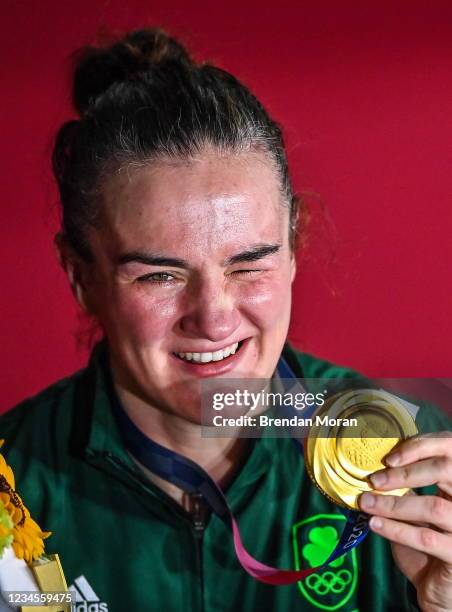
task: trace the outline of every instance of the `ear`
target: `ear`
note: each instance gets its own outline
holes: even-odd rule
[[[292,284],[295,278],[297,269],[297,265],[296,260],[295,253],[292,253],[291,256],[291,260],[290,264],[291,270],[291,282]]]
[[[60,232],[55,235],[54,242],[60,264],[67,276],[74,296],[79,305],[85,312],[90,313],[90,309],[87,304],[86,293],[87,264],[80,259],[68,245],[63,234]]]

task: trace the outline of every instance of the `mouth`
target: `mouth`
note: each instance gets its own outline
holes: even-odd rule
[[[200,352],[172,353],[172,355],[181,361],[198,365],[203,366],[211,365],[213,363],[221,363],[232,360],[233,357],[239,353],[243,345],[250,338],[247,338],[227,346],[220,350],[213,352]]]

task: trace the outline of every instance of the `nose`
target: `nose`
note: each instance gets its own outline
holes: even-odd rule
[[[197,339],[207,339],[217,343],[230,338],[239,327],[241,318],[233,295],[227,293],[227,289],[220,282],[210,279],[199,283],[197,287],[193,289],[191,296],[187,299],[185,313],[179,321],[180,327],[184,334]]]

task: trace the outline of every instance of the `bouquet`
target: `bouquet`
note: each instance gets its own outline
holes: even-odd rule
[[[38,524],[32,519],[30,513],[15,488],[15,479],[12,469],[6,462],[4,457],[0,452],[0,612],[15,610],[25,612],[71,612],[70,597],[58,555],[44,555],[44,541],[52,533],[42,531]],[[3,445],[4,440],[0,440],[0,449]]]

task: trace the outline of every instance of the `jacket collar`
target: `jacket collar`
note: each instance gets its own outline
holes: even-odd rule
[[[84,372],[77,391],[75,427],[73,438],[77,446],[89,457],[114,457],[136,473],[139,469],[128,453],[124,446],[118,426],[112,410],[112,402],[117,400],[110,375],[108,359],[108,349],[105,339],[94,347],[88,367]],[[287,452],[282,447],[290,446],[292,453],[294,444],[288,439],[275,439],[268,437],[258,438],[251,446],[251,451],[227,492],[232,501],[243,489],[264,476],[272,466],[276,466],[279,460],[283,460],[281,453]],[[303,376],[301,365],[293,348],[286,341],[282,354],[298,379]],[[276,370],[273,376],[277,381],[278,375]],[[86,417],[80,419],[80,410]]]

